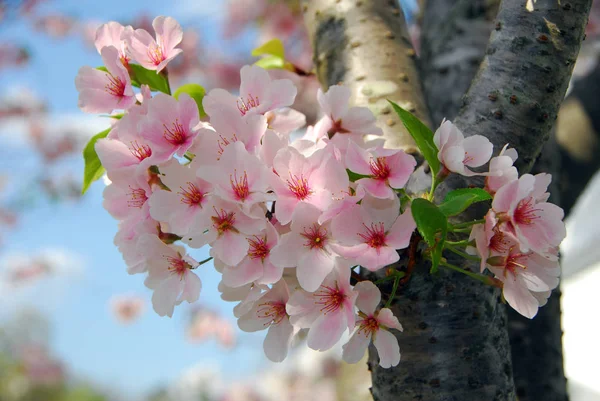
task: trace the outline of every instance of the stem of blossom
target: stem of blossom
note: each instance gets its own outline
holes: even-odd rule
[[[483,224],[485,223],[485,219],[478,219],[480,220],[475,220],[468,222],[458,224],[450,226],[450,230],[456,232],[461,232],[458,230],[467,229],[471,230],[470,229],[473,225],[478,224]]]
[[[453,246],[466,246],[474,244],[472,240],[465,239],[467,240],[457,241],[445,241],[445,245],[446,244]]]
[[[162,75],[163,75],[166,81],[167,89],[167,93],[168,95],[172,95],[169,79],[168,75],[168,71],[166,67],[159,73]]]
[[[444,260],[442,260],[439,265],[466,275],[487,285],[490,285],[502,288],[502,282],[492,277],[485,275],[471,272],[454,265],[448,263]]]
[[[464,258],[469,260],[476,261],[480,262],[481,260],[480,258],[473,255],[470,255],[457,249],[452,246],[449,245],[445,248],[456,254]]]
[[[375,281],[374,284],[379,284],[398,278],[402,278],[406,275],[404,272],[396,271],[394,274]]]
[[[394,298],[395,298],[398,287],[401,277],[399,276],[395,276],[395,280],[393,285],[392,292],[389,297],[384,307],[385,308],[389,308]]]
[[[208,258],[203,260],[199,262],[197,266],[196,266],[191,269],[195,269],[204,264],[214,259],[212,258],[214,257],[208,257]]]

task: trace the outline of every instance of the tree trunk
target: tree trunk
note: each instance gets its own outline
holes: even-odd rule
[[[429,274],[427,263],[420,261],[392,306],[406,331],[398,336],[403,356],[399,367],[382,370],[377,364],[376,350],[370,348],[370,365],[372,372],[374,400],[381,400],[515,400],[505,306],[499,301],[499,291],[445,270],[434,276]],[[524,1],[505,0],[500,7],[498,19],[500,28],[492,36],[487,56],[466,100],[459,119],[459,125],[467,135],[484,134],[498,147],[509,141],[519,150],[522,170],[529,168],[538,155],[551,127],[563,96],[580,43],[591,0],[570,2],[569,8],[545,5],[543,0],[538,0],[533,11],[526,10]],[[382,99],[389,98],[414,111],[418,117],[428,122],[425,106],[404,21],[395,1],[375,0],[309,0],[303,2],[305,19],[315,51],[315,62],[319,79],[324,88],[342,81],[352,88],[355,104],[372,106],[386,134],[387,145],[412,150],[414,145],[394,116],[383,105]],[[490,92],[490,85],[497,88]]]

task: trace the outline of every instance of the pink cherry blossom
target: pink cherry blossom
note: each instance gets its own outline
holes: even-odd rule
[[[161,235],[160,223],[147,216],[137,214],[129,217],[119,223],[119,229],[114,238],[114,243],[122,254],[124,260],[127,266],[127,272],[130,274],[137,274],[146,272],[147,267],[144,260],[144,256],[138,252],[137,246],[137,242],[142,235],[147,234]]]
[[[192,230],[182,239],[193,248],[199,248],[207,244],[211,244],[211,255],[220,260],[226,265],[234,266],[241,262],[247,254],[250,247],[246,237],[260,233],[265,228],[265,220],[251,217],[243,212],[239,205],[214,197],[205,207],[211,212],[197,217],[193,224]]]
[[[381,300],[381,294],[378,288],[370,281],[361,281],[353,289],[358,292],[356,303],[359,310],[359,318],[356,322],[357,329],[348,342],[343,347],[343,359],[349,363],[356,363],[360,361],[364,355],[369,344],[372,340],[377,350],[380,361],[380,365],[384,368],[389,368],[397,365],[400,361],[400,352],[397,338],[387,330],[392,328],[403,332],[403,328],[391,310],[387,308],[383,308],[378,311],[376,310]]]
[[[485,137],[480,135],[475,135],[465,138],[461,131],[453,124],[449,120],[444,120],[434,135],[434,142],[438,149],[438,158],[447,170],[466,176],[483,175],[472,171],[467,167],[479,167],[488,162],[492,154],[493,146],[489,140]]]
[[[376,126],[376,119],[372,112],[367,108],[363,107],[348,107],[351,94],[349,88],[343,86],[335,85],[330,87],[326,93],[319,89],[317,95],[318,101],[325,116],[323,118],[324,123],[320,136],[325,132],[330,138],[335,134],[347,134],[355,137],[360,141],[364,135],[382,135],[382,130]]]
[[[110,308],[113,315],[120,324],[129,324],[138,319],[144,311],[145,302],[141,297],[128,295],[113,296],[109,302]]]
[[[100,25],[96,31],[94,44],[99,53],[101,53],[102,49],[107,46],[114,46],[118,51],[120,60],[124,66],[127,66],[131,58],[126,44],[126,38],[133,34],[133,28],[130,26],[125,27],[119,23],[114,21],[113,21]]]
[[[284,280],[279,280],[273,287],[256,300],[254,307],[246,314],[242,316],[238,319],[238,325],[243,331],[252,332],[266,329],[268,326],[268,332],[263,344],[265,354],[272,362],[281,362],[286,358],[291,342],[293,336],[295,332],[294,328],[290,323],[290,318],[286,310],[286,305],[289,299],[289,290]]]
[[[342,164],[336,161],[331,154],[322,150],[314,153],[310,157],[305,157],[293,147],[288,147],[279,151],[273,162],[274,169],[278,176],[272,180],[272,186],[277,198],[275,213],[278,220],[283,224],[287,224],[291,219],[292,214],[299,203],[306,203],[314,206],[321,211],[326,210],[331,203],[334,197],[339,197],[347,190],[349,183],[347,173]]]
[[[134,60],[147,69],[159,72],[163,70],[171,60],[183,51],[175,48],[183,40],[183,31],[180,25],[173,18],[169,17],[160,16],[155,18],[152,24],[156,34],[156,40],[146,31],[142,29],[137,29],[130,35],[126,38],[129,49]]]
[[[105,188],[103,194],[103,206],[115,219],[122,220],[134,215],[145,216],[149,216],[149,208],[147,200],[151,194],[150,187],[134,180],[120,184],[113,183]]]
[[[267,194],[272,173],[255,155],[248,153],[243,143],[236,142],[226,147],[218,162],[213,165],[204,166],[197,170],[197,175],[202,178],[213,183],[216,189],[216,193],[223,199],[240,204],[245,212],[249,213],[251,207],[257,203],[275,200],[274,196]]]
[[[505,236],[502,249],[492,252],[493,256],[487,259],[487,266],[503,284],[503,296],[512,308],[524,316],[531,319],[535,316],[542,300],[540,294],[555,288],[559,284],[560,268],[556,255],[558,250],[553,249],[554,258],[550,259],[530,251],[526,252],[521,248],[516,240],[510,236]]]
[[[352,289],[349,282],[350,276],[350,266],[347,261],[338,258],[334,269],[317,289],[312,293],[301,290],[297,290],[292,294],[285,309],[290,317],[290,321],[296,328],[309,328],[307,343],[309,347],[315,350],[324,351],[334,346],[340,339],[345,331],[354,329],[355,323],[355,317],[354,306],[358,293]]]
[[[332,236],[338,243],[331,246],[340,255],[372,271],[378,270],[399,260],[397,249],[404,249],[409,245],[410,239],[416,225],[409,209],[399,216],[400,207],[398,197],[391,200],[383,200],[365,197],[360,205],[354,205],[333,219],[332,226]]]
[[[103,47],[101,53],[107,72],[87,66],[82,67],[79,71],[75,79],[75,84],[79,94],[79,98],[78,105],[81,110],[88,113],[110,113],[116,109],[127,109],[133,105],[136,101],[129,75],[126,69],[119,60],[119,54],[116,48],[112,46]]]
[[[468,254],[477,254],[481,257],[480,269],[482,273],[486,267],[486,261],[492,253],[500,253],[506,248],[506,235],[512,235],[501,230],[493,210],[491,210],[485,215],[485,224],[477,224],[472,227],[469,240],[475,240],[475,248],[469,247],[466,249]]]
[[[329,224],[318,225],[318,218],[321,213],[315,206],[301,202],[296,208],[292,217],[291,231],[281,236],[279,243],[271,252],[271,260],[274,265],[280,267],[296,267],[296,272],[299,283],[306,291],[312,292],[316,290],[334,267],[337,255],[332,248],[333,238]]]
[[[269,128],[282,134],[288,134],[305,126],[306,122],[306,116],[303,114],[293,109],[287,108],[276,111],[270,111],[265,114]]]
[[[265,230],[261,233],[247,238],[249,244],[249,248],[247,254],[241,262],[235,266],[225,266],[223,273],[223,283],[228,286],[233,287],[239,287],[254,282],[261,284],[271,284],[280,280],[283,273],[283,268],[275,266],[271,261],[270,251],[277,245],[279,239],[279,235],[273,225],[267,221]]]
[[[347,192],[342,193],[341,197],[334,197],[332,202],[325,212],[320,216],[318,220],[319,224],[323,224],[337,216],[343,212],[352,208],[360,201],[365,197],[366,193],[365,188],[361,186],[354,189],[351,187],[349,187]]]
[[[548,197],[546,190],[551,178],[549,174],[539,174],[535,176],[526,173],[517,180],[510,182],[499,189],[496,193],[491,207],[495,212],[499,220],[507,225],[506,229],[514,234],[520,243],[521,248],[525,251],[532,250],[546,257],[553,258],[553,249],[559,245],[566,236],[566,229],[563,221],[564,213],[561,208],[551,203],[545,202]]]
[[[154,290],[152,298],[153,308],[158,315],[172,317],[175,306],[185,301],[191,303],[198,300],[201,287],[201,282],[197,275],[190,270],[199,264],[192,258],[187,256],[183,247],[165,244],[155,235],[145,234],[138,240],[138,251],[144,256],[148,271],[148,275],[145,281],[147,287]]]
[[[347,168],[353,172],[362,175],[368,176],[368,178],[362,178],[356,181],[358,185],[363,187],[373,196],[380,198],[392,198],[396,197],[394,190],[403,188],[406,184],[416,165],[416,160],[411,156],[400,150],[385,149],[381,147],[365,150],[352,141],[348,145],[345,159]]]
[[[266,70],[257,66],[249,66],[247,65],[241,68],[240,75],[241,75],[240,96],[237,98],[228,92],[222,89],[212,89],[203,100],[203,105],[206,112],[211,118],[224,108],[237,110],[241,116],[254,113],[261,114],[284,107],[288,107],[292,105],[297,92],[296,88],[289,79],[272,80]]]
[[[196,159],[187,165],[181,165],[176,159],[172,159],[168,162],[160,166],[160,180],[171,190],[155,190],[149,200],[150,215],[157,220],[167,222],[172,231],[182,236],[187,234],[190,230],[200,214],[207,214],[213,211],[205,208],[212,196],[213,185],[195,175],[199,164]]]
[[[142,136],[157,146],[161,153],[166,153],[170,155],[174,153],[182,157],[191,146],[198,132],[196,127],[199,123],[199,118],[198,109],[195,101],[186,94],[182,94],[178,100],[166,94],[160,93],[148,101],[148,115],[140,123],[139,129]]]
[[[492,194],[498,191],[499,188],[510,182],[518,179],[518,171],[513,165],[518,156],[516,149],[508,148],[508,144],[506,144],[498,156],[491,158],[489,165],[489,174],[486,178],[485,185],[485,189]]]

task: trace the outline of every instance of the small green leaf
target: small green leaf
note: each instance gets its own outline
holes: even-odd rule
[[[368,178],[371,177],[367,175],[363,175],[350,171],[352,170],[346,169],[349,179],[351,182],[355,182],[360,179],[364,178]]]
[[[434,177],[440,171],[441,165],[437,157],[438,150],[433,140],[434,133],[411,113],[405,110],[393,102],[388,100],[410,134],[413,138],[416,144],[427,161],[432,171]]]
[[[490,200],[492,197],[488,192],[480,188],[463,188],[461,189],[453,190],[446,195],[445,200],[439,207],[443,214],[447,216],[454,216],[462,212],[474,203]]]
[[[414,200],[411,205],[411,211],[419,232],[421,235],[430,246],[432,261],[431,274],[436,272],[441,259],[443,248],[447,233],[448,227],[447,217],[442,213],[436,205],[425,199],[419,198]]]
[[[149,70],[137,64],[130,64],[129,69],[132,85],[136,87],[141,87],[142,83],[148,85],[152,91],[159,91],[170,95],[171,93],[167,77],[163,74],[153,70]]]
[[[104,66],[98,66],[100,67],[96,67],[96,69],[101,71],[108,72],[107,68]]]
[[[202,102],[205,95],[205,89],[200,85],[191,83],[183,85],[176,90],[174,94],[175,99],[179,99],[180,94],[184,93],[188,94],[192,99],[194,99],[198,107],[200,118],[207,116],[203,108]]]
[[[285,51],[283,43],[278,39],[273,39],[252,50],[251,56],[256,57],[266,55],[274,56],[279,58],[283,60],[285,59]]]
[[[95,145],[98,140],[106,137],[110,131],[110,128],[99,133],[92,137],[83,150],[84,166],[84,175],[82,189],[82,194],[84,194],[88,189],[92,182],[96,181],[104,174],[105,170],[95,150]]]
[[[285,60],[277,56],[268,56],[263,58],[262,58],[255,62],[254,65],[258,66],[264,69],[283,69],[285,65]]]

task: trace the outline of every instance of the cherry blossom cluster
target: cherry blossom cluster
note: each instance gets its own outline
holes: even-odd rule
[[[168,62],[180,52],[176,47],[183,37],[180,26],[171,18],[157,17],[153,23],[156,36],[111,22],[99,28],[96,41],[106,69],[82,68],[76,79],[80,106],[85,112],[106,113],[121,111],[105,138],[98,139],[94,148],[110,182],[104,192],[104,207],[120,224],[114,242],[122,253],[130,274],[146,274],[145,285],[153,291],[152,306],[160,316],[172,316],[176,304],[197,301],[202,287],[196,269],[211,259],[222,278],[219,288],[225,301],[239,302],[233,311],[243,331],[268,330],[263,347],[269,360],[284,361],[295,335],[305,331],[309,348],[326,351],[351,334],[342,351],[346,362],[359,362],[372,340],[378,352],[381,367],[397,366],[401,357],[395,331],[403,328],[389,307],[396,290],[382,306],[382,294],[376,285],[356,274],[359,267],[384,276],[401,257],[398,251],[409,247],[418,224],[410,206],[413,199],[432,196],[436,186],[450,173],[487,176],[486,191],[496,194],[485,224],[473,226],[472,239],[463,242],[480,252],[482,270],[486,266],[503,282],[506,300],[524,316],[525,292],[535,299],[558,284],[556,247],[565,235],[558,207],[545,203],[549,175],[517,177],[513,162],[517,153],[507,148],[490,162],[490,172],[482,173],[473,171],[490,161],[493,146],[484,136],[465,137],[451,122],[444,122],[433,137],[443,169],[434,179],[430,194],[411,191],[408,180],[415,180],[416,159],[402,150],[385,148],[376,119],[369,109],[349,106],[350,89],[335,85],[316,96],[323,116],[314,126],[305,127],[305,116],[290,108],[298,92],[291,80],[274,78],[259,66],[242,67],[239,93],[234,95],[222,89],[211,90],[200,102],[186,94],[153,93],[143,84],[140,93],[133,93],[131,62],[164,76]],[[189,255],[189,251],[209,246],[210,258],[200,262]],[[401,275],[391,272],[396,286]]]

